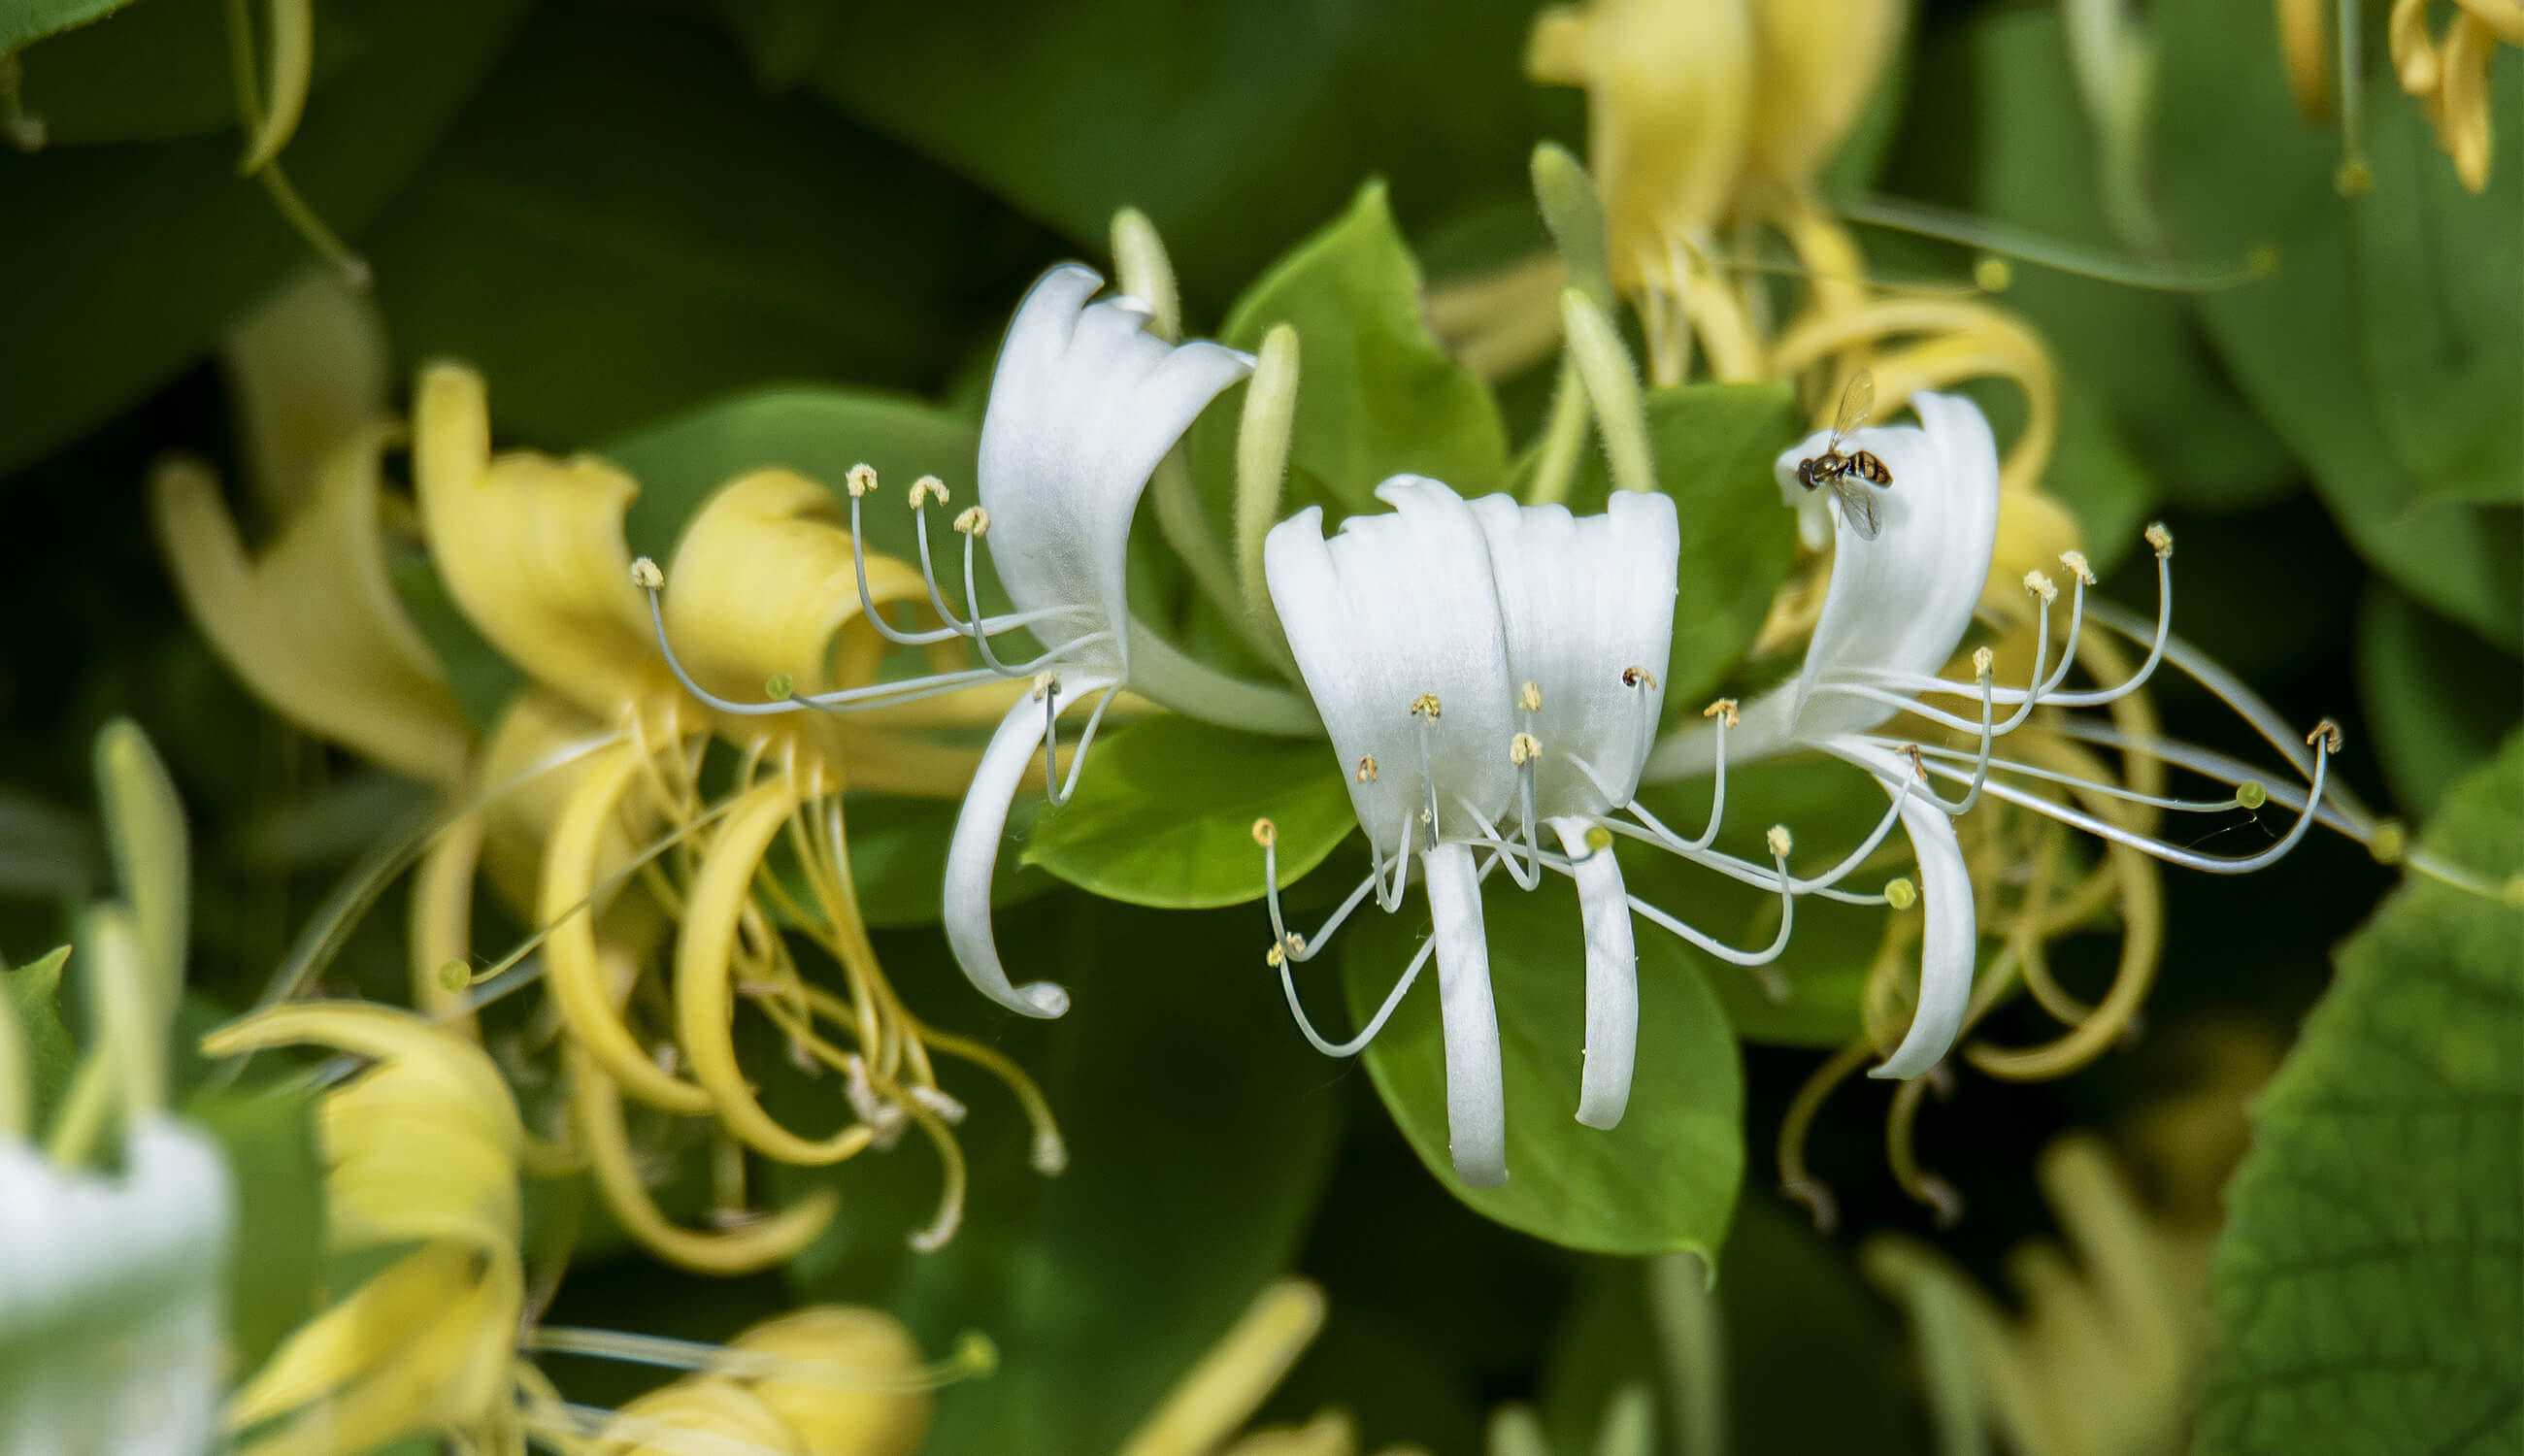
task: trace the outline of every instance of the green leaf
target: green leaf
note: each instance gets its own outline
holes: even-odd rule
[[[112,14],[129,0],[0,0],[0,58],[15,52],[29,42],[75,26],[84,25]]]
[[[853,793],[846,799],[846,817],[852,881],[864,919],[870,926],[898,927],[939,923],[946,860],[961,801]],[[991,891],[994,906],[1015,905],[1055,888],[1055,880],[1023,858],[1022,841],[1044,809],[1041,797],[1021,794],[1011,807],[1007,833],[1002,836]]]
[[[2331,181],[2339,161],[2337,133],[2299,122],[2281,73],[2270,8],[2186,4],[2160,10],[2160,198],[2187,248],[2207,256],[2239,256],[2257,245],[2275,245],[2279,267],[2274,276],[2202,298],[2196,309],[2247,397],[2294,448],[2342,529],[2364,557],[2418,601],[2510,650],[2524,645],[2524,511],[2468,505],[2429,486],[2387,423],[2386,391],[2470,388],[2460,376],[2430,367],[2411,379],[2378,379],[2375,355],[2359,332],[2373,283],[2352,241],[2351,212],[2378,201],[2345,202]],[[2381,64],[2372,68],[2366,111],[2370,126],[2389,136],[2402,124],[2388,116],[2412,107]],[[2450,167],[2430,149],[2377,148],[2376,170]],[[2486,198],[2452,201],[2466,228],[2505,226]],[[2502,127],[2524,122],[2524,102],[2499,109]]]
[[[993,1043],[1037,1077],[1069,1141],[1068,1170],[1048,1179],[1028,1168],[1028,1133],[1014,1102],[969,1067],[944,1063],[945,1087],[972,1108],[959,1132],[972,1177],[961,1232],[937,1253],[912,1252],[903,1239],[933,1216],[938,1163],[917,1141],[827,1170],[775,1169],[781,1197],[822,1182],[842,1188],[849,1213],[791,1266],[804,1295],[877,1304],[904,1318],[929,1349],[945,1351],[963,1331],[986,1332],[1001,1355],[995,1375],[940,1391],[929,1451],[1097,1456],[1111,1452],[1269,1281],[1286,1272],[1328,1176],[1341,1103],[1323,1063],[1286,1025],[1278,991],[1256,958],[1220,956],[1216,947],[1253,933],[1255,914],[1169,916],[1067,895],[1002,917],[998,936],[1024,980],[1046,974],[1072,988],[1076,1008],[1050,1024],[996,1016],[963,982],[935,937],[892,937],[882,946],[892,979],[930,1023],[958,1030],[987,1021]],[[839,1099],[829,1078],[808,1083],[765,1058],[769,1105],[801,1128],[836,1117]]]
[[[1767,616],[1773,596],[1795,563],[1795,515],[1783,507],[1772,469],[1775,455],[1801,433],[1792,393],[1785,384],[1688,384],[1650,390],[1644,400],[1660,488],[1675,498],[1682,523],[1673,648],[1665,686],[1669,718],[1696,714],[1739,661]],[[1611,485],[1601,452],[1588,451],[1572,485],[1567,504],[1579,514],[1603,510]]]
[[[44,125],[47,146],[167,141],[211,132],[237,132],[236,96],[222,6],[198,0],[158,0],[115,13],[110,22],[72,30],[24,55],[23,104]],[[315,4],[310,92],[328,85],[367,49],[366,26],[337,2]],[[242,136],[230,135],[230,145],[242,151]]]
[[[401,606],[446,670],[450,687],[470,727],[478,735],[488,736],[517,692],[527,685],[526,675],[488,642],[455,603],[427,557],[417,552],[394,552],[388,556],[388,566]]]
[[[588,445],[729,390],[841,374],[871,383],[926,387],[938,383],[976,337],[994,333],[1034,264],[1029,231],[984,195],[816,108],[765,98],[719,30],[697,19],[656,12],[561,8],[540,14],[449,138],[381,220],[371,246],[391,334],[406,364],[451,353],[485,370],[493,415],[506,429],[561,449]]]
[[[0,990],[4,990],[9,1003],[4,1014],[14,1015],[25,1043],[33,1096],[31,1109],[36,1128],[47,1125],[78,1060],[77,1043],[64,1022],[58,1001],[60,981],[73,947],[65,945],[27,964],[0,971]]]
[[[14,290],[9,315],[10,347],[0,351],[0,472],[10,471],[78,436],[186,365],[234,317],[311,258],[260,189],[237,176],[234,138],[216,135],[147,146],[51,149],[29,157],[0,152],[0,194],[10,198],[10,225],[0,229],[0,277],[43,282]],[[370,49],[310,100],[304,121],[283,158],[290,176],[316,212],[343,233],[357,234],[422,157],[496,57],[525,0],[454,0],[431,6],[383,5],[365,13]]]
[[[1336,211],[1364,176],[1392,177],[1414,227],[1481,197],[1526,197],[1525,160],[1538,135],[1574,139],[1583,101],[1577,92],[1531,85],[1522,68],[1533,8],[1528,0],[1381,0],[1378,4],[1293,7],[1265,0],[1220,0],[1189,8],[1169,0],[1083,0],[1051,8],[1020,0],[942,0],[942,4],[848,6],[810,85],[835,108],[977,180],[1023,211],[1101,253],[1111,214],[1126,204],[1141,208],[1158,226],[1192,298],[1223,299],[1286,246],[1296,224]],[[976,36],[989,36],[987,95],[976,96]]]
[[[763,87],[774,94],[784,94],[802,81],[833,45],[844,12],[826,0],[719,0],[723,18]]]
[[[230,1342],[240,1371],[256,1370],[285,1335],[319,1309],[319,1271],[325,1242],[324,1165],[317,1141],[316,1093],[310,1091],[218,1092],[194,1098],[184,1112],[218,1141],[224,1153],[238,1206],[229,1268]]]
[[[2306,1020],[2297,1047],[2254,1107],[2254,1145],[2226,1190],[2230,1219],[2216,1253],[2211,1286],[2224,1345],[2207,1384],[2197,1450],[2204,1455],[2293,1450],[2493,1450],[2524,1444],[2524,1067],[2514,1055],[2514,1030],[2524,1013],[2524,911],[2412,875],[2339,954],[2335,984]],[[2425,841],[2433,851],[2497,883],[2524,866],[2524,733],[2451,792]]]
[[[1286,890],[1322,862],[1356,825],[1346,786],[1322,742],[1247,735],[1178,717],[1162,717],[1119,730],[1093,748],[1073,798],[1040,818],[1023,859],[1101,897],[1173,910],[1221,907],[1262,898],[1262,852],[1251,833],[1257,820],[1268,817],[1278,828],[1278,885]]]
[[[1396,227],[1383,183],[1369,183],[1340,217],[1298,246],[1251,286],[1230,314],[1218,337],[1233,347],[1254,350],[1273,324],[1293,323],[1299,338],[1299,384],[1282,516],[1320,504],[1334,520],[1353,511],[1377,510],[1373,489],[1394,473],[1410,472],[1441,479],[1469,499],[1503,487],[1507,468],[1505,430],[1488,389],[1446,356],[1422,319],[1420,268]],[[1214,527],[1232,520],[1236,439],[1243,395],[1240,387],[1194,424],[1188,448]]]
[[[1432,965],[1365,1053],[1377,1089],[1420,1158],[1450,1190],[1475,1210],[1513,1228],[1570,1247],[1617,1254],[1688,1249],[1712,1255],[1723,1238],[1743,1167],[1742,1080],[1734,1039],[1715,995],[1670,938],[1642,925],[1638,938],[1639,1061],[1626,1114],[1617,1130],[1594,1130],[1575,1122],[1583,1043],[1583,940],[1575,890],[1554,877],[1529,895],[1496,878],[1483,905],[1505,1077],[1508,1183],[1496,1189],[1468,1189],[1455,1177],[1448,1148],[1445,1071]],[[1352,1018],[1364,1025],[1421,946],[1427,922],[1415,899],[1407,913],[1381,915],[1368,906],[1342,933],[1340,975]]]
[[[2466,631],[2432,614],[2386,582],[2370,581],[2358,610],[2355,670],[2363,708],[2377,743],[2377,755],[2396,801],[2406,814],[2424,819],[2457,779],[2493,755],[2502,735],[2524,715],[2524,665]]]

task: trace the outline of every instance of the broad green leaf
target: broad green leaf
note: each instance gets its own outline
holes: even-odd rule
[[[215,1092],[192,1099],[184,1113],[218,1140],[226,1158],[238,1206],[229,1270],[230,1339],[239,1370],[254,1371],[288,1333],[319,1310],[318,1275],[325,1241],[324,1164],[318,1145],[316,1093],[306,1091]]]
[[[1476,1210],[1513,1228],[1570,1247],[1612,1253],[1650,1253],[1688,1248],[1711,1254],[1723,1240],[1743,1168],[1742,1081],[1734,1038],[1717,998],[1672,940],[1643,925],[1638,936],[1638,1059],[1634,1086],[1623,1124],[1608,1132],[1575,1122],[1583,1043],[1583,940],[1575,891],[1555,877],[1529,895],[1494,875],[1483,903],[1505,1075],[1508,1183],[1496,1189],[1468,1189],[1455,1177],[1448,1148],[1445,1073],[1432,962],[1365,1055],[1377,1089],[1420,1158],[1450,1190]],[[1416,897],[1394,916],[1367,907],[1339,935],[1340,979],[1350,1015],[1358,1025],[1374,1014],[1426,937],[1426,913]],[[1316,991],[1317,1022],[1329,1021],[1330,995]]]
[[[1582,102],[1577,92],[1531,85],[1522,68],[1534,7],[1527,0],[1400,0],[1292,6],[1265,0],[1220,0],[1189,8],[1169,0],[1084,0],[1051,8],[1019,0],[949,0],[923,6],[844,6],[833,43],[809,84],[835,108],[958,170],[1100,255],[1113,212],[1137,205],[1159,227],[1192,299],[1224,300],[1315,219],[1336,212],[1364,176],[1392,177],[1410,226],[1452,214],[1477,197],[1524,197],[1526,157],[1538,135],[1574,141]]]
[[[237,106],[223,6],[197,0],[154,0],[117,12],[108,22],[72,30],[24,55],[23,106],[45,126],[47,146],[166,141],[210,132],[237,132]],[[311,90],[326,86],[367,49],[366,28],[355,4],[317,3],[314,8]],[[241,136],[231,136],[231,145],[242,149]]]
[[[2203,1456],[2288,1450],[2511,1450],[2524,1443],[2524,1066],[2515,1056],[2514,1031],[2524,1013],[2524,911],[2412,875],[2339,954],[2335,984],[2306,1021],[2298,1046],[2254,1107],[2254,1145],[2226,1190],[2230,1214],[2211,1276],[2223,1349],[2208,1376],[2196,1449]],[[2524,735],[2513,735],[2488,766],[2453,788],[2424,842],[2431,850],[2497,883],[2524,869]]]
[[[2275,246],[2278,269],[2271,277],[2201,298],[2197,311],[2244,392],[2303,460],[2325,503],[2360,555],[2420,602],[2510,650],[2524,644],[2524,510],[2469,505],[2436,490],[2401,453],[2379,392],[2456,386],[2437,369],[2393,382],[2374,377],[2374,354],[2358,331],[2370,289],[2352,242],[2352,211],[2377,201],[2348,202],[2332,185],[2339,160],[2337,134],[2298,121],[2280,70],[2272,11],[2267,6],[2189,4],[2160,10],[2158,194],[2183,245],[2207,256],[2240,256],[2256,246]],[[2372,67],[2366,112],[2371,128],[2387,127],[2382,113],[2411,107],[2381,64]],[[2374,156],[2376,169],[2451,166],[2428,148],[2398,147]],[[2459,199],[2464,227],[2490,228],[2507,224],[2481,199]],[[2502,126],[2524,121],[2524,104],[2500,108]]]
[[[112,14],[130,0],[0,0],[0,56],[7,56],[36,39],[90,23]]]
[[[78,1052],[77,1043],[63,1019],[58,999],[61,977],[73,947],[64,946],[25,965],[0,970],[0,990],[5,990],[8,1005],[0,1014],[13,1014],[23,1035],[28,1058],[32,1094],[32,1113],[37,1127],[47,1125],[76,1063]]]
[[[449,138],[381,219],[370,242],[391,334],[406,364],[452,354],[485,370],[493,415],[508,430],[552,448],[581,448],[727,391],[780,381],[844,376],[870,383],[924,387],[936,383],[976,339],[993,333],[1034,267],[1039,251],[1029,229],[985,196],[811,105],[766,99],[716,27],[660,11],[555,9],[538,16]]]
[[[1356,825],[1346,785],[1323,742],[1251,736],[1182,718],[1162,717],[1119,730],[1092,748],[1073,798],[1041,817],[1023,854],[1026,861],[1104,898],[1172,910],[1220,907],[1262,898],[1262,851],[1252,836],[1256,820],[1269,817],[1277,828],[1278,885],[1285,890],[1321,863]]]
[[[2360,702],[2376,740],[2376,754],[2396,801],[2407,814],[2425,819],[2456,779],[2493,755],[2502,735],[2524,716],[2524,664],[2426,610],[2386,582],[2369,581],[2357,620],[2356,663]]]
[[[10,346],[0,352],[0,472],[14,469],[88,430],[184,366],[236,315],[311,259],[305,244],[285,226],[259,187],[238,177],[234,137],[211,135],[147,146],[50,149],[29,157],[0,151],[0,194],[9,198],[10,225],[0,229],[0,277],[43,282],[13,290],[9,318]],[[284,159],[290,176],[317,214],[346,234],[357,235],[422,157],[494,60],[524,0],[451,0],[430,6],[383,5],[364,13],[370,48],[314,97]]]
[[[1791,392],[1784,384],[1697,384],[1651,390],[1644,398],[1660,488],[1675,499],[1681,526],[1673,646],[1666,683],[1668,716],[1696,714],[1749,648],[1795,560],[1795,524],[1772,473],[1774,457],[1802,432]],[[1572,486],[1567,504],[1579,514],[1602,510],[1611,486],[1601,452],[1589,450]]]
[[[892,927],[936,924],[940,919],[945,863],[961,801],[854,794],[847,799],[846,817],[852,880],[864,920],[872,926]],[[1026,792],[1015,799],[999,850],[991,890],[994,906],[1013,905],[1055,888],[1055,881],[1022,856],[1026,837],[1044,810],[1041,796]]]
[[[846,1215],[791,1266],[802,1295],[878,1304],[906,1319],[928,1349],[943,1351],[965,1330],[989,1334],[1000,1353],[995,1375],[940,1391],[928,1451],[1107,1456],[1294,1253],[1329,1172],[1340,1105],[1330,1071],[1293,1032],[1259,957],[1222,951],[1252,934],[1253,910],[1200,916],[1158,914],[1066,895],[999,917],[999,943],[1020,979],[1049,976],[1073,990],[1075,1008],[1056,1023],[1002,1017],[966,985],[934,936],[891,936],[880,944],[890,975],[924,1020],[953,1031],[988,1027],[987,1038],[1038,1079],[1068,1140],[1069,1167],[1054,1179],[1030,1171],[1027,1129],[1013,1100],[968,1065],[942,1062],[943,1085],[972,1108],[959,1133],[972,1179],[960,1233],[938,1252],[913,1252],[903,1240],[934,1215],[939,1165],[917,1138],[828,1170],[775,1169],[780,1196],[827,1181],[844,1190]],[[830,1079],[802,1082],[777,1056],[764,1058],[770,1106],[802,1130],[849,1116]]]
[[[1373,489],[1394,473],[1407,472],[1440,478],[1469,499],[1503,487],[1507,469],[1505,430],[1488,389],[1442,351],[1423,320],[1420,268],[1395,224],[1383,183],[1370,183],[1342,215],[1295,248],[1244,292],[1219,333],[1222,343],[1253,350],[1275,323],[1293,323],[1299,338],[1299,385],[1282,516],[1318,504],[1335,519],[1353,511],[1377,510]],[[1194,424],[1188,450],[1214,528],[1232,520],[1236,439],[1243,396],[1240,387]]]

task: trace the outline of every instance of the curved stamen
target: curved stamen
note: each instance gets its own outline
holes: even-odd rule
[[[2268,800],[2279,799],[2288,809],[2302,808],[2302,793],[2292,790],[2272,791],[2256,779],[2241,776],[2250,770],[2236,762],[2238,795],[2217,801],[2146,794],[2109,781],[2100,782],[2012,759],[1991,759],[1992,770],[2068,786],[2142,806],[2175,812],[2210,813],[2256,808]],[[1965,751],[1926,746],[1879,736],[1868,736],[1860,740],[1875,747],[1898,751],[1913,751],[1950,763],[1970,760],[1974,755]],[[2335,810],[2327,804],[2319,820],[2335,828],[2346,829]]]
[[[884,706],[947,693],[980,683],[998,680],[999,675],[988,669],[971,669],[898,682],[882,683],[806,697],[794,696],[769,702],[745,703],[723,698],[701,686],[682,664],[665,632],[656,588],[647,588],[655,634],[662,656],[681,687],[705,705],[730,715],[766,716],[812,708],[827,709],[854,706]]]
[[[1781,897],[1782,920],[1772,944],[1760,950],[1746,950],[1727,946],[1634,896],[1626,897],[1631,910],[1721,960],[1747,968],[1761,967],[1776,959],[1788,944],[1793,928],[1794,897],[1790,890],[1794,880],[1787,870],[1785,833],[1775,831],[1772,845],[1775,869],[1769,882]],[[1545,850],[1540,861],[1553,870],[1574,877],[1574,864],[1565,854]],[[1609,824],[1603,826],[1618,830],[1620,826]]]
[[[883,638],[898,645],[926,646],[971,636],[976,625],[984,632],[994,634],[1035,621],[1066,613],[1067,608],[1047,608],[1002,614],[980,621],[919,631],[905,631],[891,623],[873,599],[867,574],[859,497],[872,487],[872,471],[864,488],[854,468],[849,491],[849,530],[857,589],[864,620]],[[938,596],[934,581],[930,590],[934,601]]]
[[[1438,941],[1433,937],[1423,943],[1367,1025],[1348,1042],[1334,1043],[1324,1037],[1311,1025],[1294,989],[1290,957],[1284,954],[1277,958],[1285,997],[1303,1036],[1323,1054],[1339,1058],[1351,1057],[1366,1047],[1383,1029],[1434,951]],[[1490,859],[1478,870],[1476,886],[1486,879],[1491,871],[1506,861],[1501,853],[1494,850]],[[1326,937],[1357,900],[1356,892],[1322,932]],[[1285,946],[1288,940],[1283,932],[1281,945]]]
[[[1651,845],[1744,884],[1767,890],[1775,884],[1775,875],[1742,858],[1715,850],[1692,850],[1667,831],[1663,832],[1608,818],[1596,822],[1611,833]],[[1866,905],[1887,904],[1884,894],[1865,894],[1838,889],[1826,884],[1817,884],[1807,888],[1798,888],[1795,893],[1816,895],[1837,902]]]
[[[1050,806],[1056,809],[1064,805],[1073,794],[1093,738],[1104,714],[1120,688],[1119,683],[1106,688],[1098,699],[1081,734],[1066,773],[1055,793],[1051,785],[1050,768],[1057,763],[1056,711],[1053,704],[1058,683],[1055,678],[1045,695],[1046,712],[1046,796]]]
[[[2171,591],[2169,562],[2173,540],[2161,522],[2149,526],[2146,538],[2157,554],[2160,605],[2152,634],[2121,628],[2136,640],[2150,640],[2150,653],[2137,669],[2120,684],[2108,688],[2056,695],[2049,699],[2052,705],[2064,707],[2097,706],[2114,702],[2144,686],[2166,655],[2170,644]],[[2116,617],[2127,619],[2124,611],[2107,602],[2097,602],[2095,616],[2109,624]]]

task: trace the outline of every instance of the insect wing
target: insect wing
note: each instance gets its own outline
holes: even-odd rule
[[[1831,452],[1839,452],[1846,437],[1862,427],[1869,416],[1874,398],[1874,388],[1870,371],[1861,369],[1852,376],[1845,387],[1836,414],[1831,436],[1827,449]]]
[[[1833,491],[1841,505],[1843,517],[1860,540],[1872,542],[1880,531],[1880,520],[1874,496],[1870,489],[1853,475],[1845,474],[1832,481]]]

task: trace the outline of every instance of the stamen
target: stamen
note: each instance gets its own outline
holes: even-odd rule
[[[1424,942],[1367,1025],[1349,1041],[1335,1043],[1323,1037],[1311,1024],[1295,992],[1292,975],[1285,956],[1279,967],[1285,998],[1302,1035],[1320,1053],[1336,1058],[1351,1057],[1367,1046],[1383,1029],[1434,951],[1437,943],[1433,937]],[[1495,855],[1480,869],[1477,885],[1504,860]],[[1335,921],[1360,899],[1359,892],[1354,893],[1335,917]]]
[[[2168,528],[2160,521],[2150,524],[2144,532],[2144,539],[2155,552],[2160,559],[2169,559],[2173,549],[2173,539]]]
[[[636,558],[632,564],[630,573],[633,584],[644,591],[654,592],[663,589],[665,576],[651,557],[643,556]]]
[[[1886,903],[1896,911],[1907,911],[1917,902],[1917,895],[1916,884],[1907,877],[1897,877],[1887,883],[1884,892]]]
[[[987,534],[991,523],[991,516],[985,508],[977,505],[968,508],[957,515],[952,524],[954,530],[960,534],[977,537]]]
[[[1542,706],[1542,697],[1537,683],[1529,681],[1522,684],[1519,693],[1519,706],[1527,712],[1538,712]]]
[[[1887,1122],[1888,1162],[1897,1182],[1913,1199],[1933,1209],[1938,1228],[1953,1228],[1963,1215],[1963,1201],[1959,1192],[1948,1182],[1920,1168],[1915,1146],[1916,1112],[1923,1095],[1939,1078],[1933,1073],[1896,1086]]]
[[[764,691],[766,698],[777,701],[791,699],[794,695],[794,680],[786,672],[776,672],[765,678]]]
[[[1740,718],[1738,700],[1723,697],[1703,709],[1703,718],[1719,718],[1721,728],[1731,728],[1737,726]],[[1634,673],[1640,670],[1633,668],[1628,671]]]
[[[1514,735],[1511,740],[1509,754],[1511,763],[1521,766],[1529,766],[1542,752],[1537,739],[1532,734],[1521,732]]]
[[[1862,1036],[1820,1065],[1795,1093],[1781,1123],[1777,1150],[1782,1193],[1808,1207],[1818,1233],[1830,1234],[1836,1225],[1836,1204],[1827,1187],[1810,1174],[1805,1161],[1805,1143],[1816,1117],[1831,1091],[1857,1071],[1876,1050],[1870,1042]]]
[[[873,466],[863,461],[851,466],[846,474],[846,484],[849,496],[853,499],[863,497],[877,488],[878,476]]]
[[[1372,783],[1378,781],[1379,773],[1377,761],[1373,755],[1364,755],[1360,758],[1353,777],[1359,783]]]
[[[2059,559],[2062,564],[2076,580],[2079,585],[2092,586],[2096,584],[2097,577],[2083,553],[2075,550],[2061,553]]]
[[[937,503],[943,506],[949,503],[949,492],[942,480],[934,475],[923,475],[916,480],[909,492],[909,504],[915,511],[922,510],[927,501],[934,498]]]
[[[2047,575],[2037,569],[2025,572],[2022,583],[2025,590],[2038,599],[2046,607],[2057,601],[2058,588]]]
[[[1435,720],[1441,716],[1442,708],[1438,696],[1432,693],[1423,693],[1414,699],[1409,709],[1410,714],[1432,721]]]

